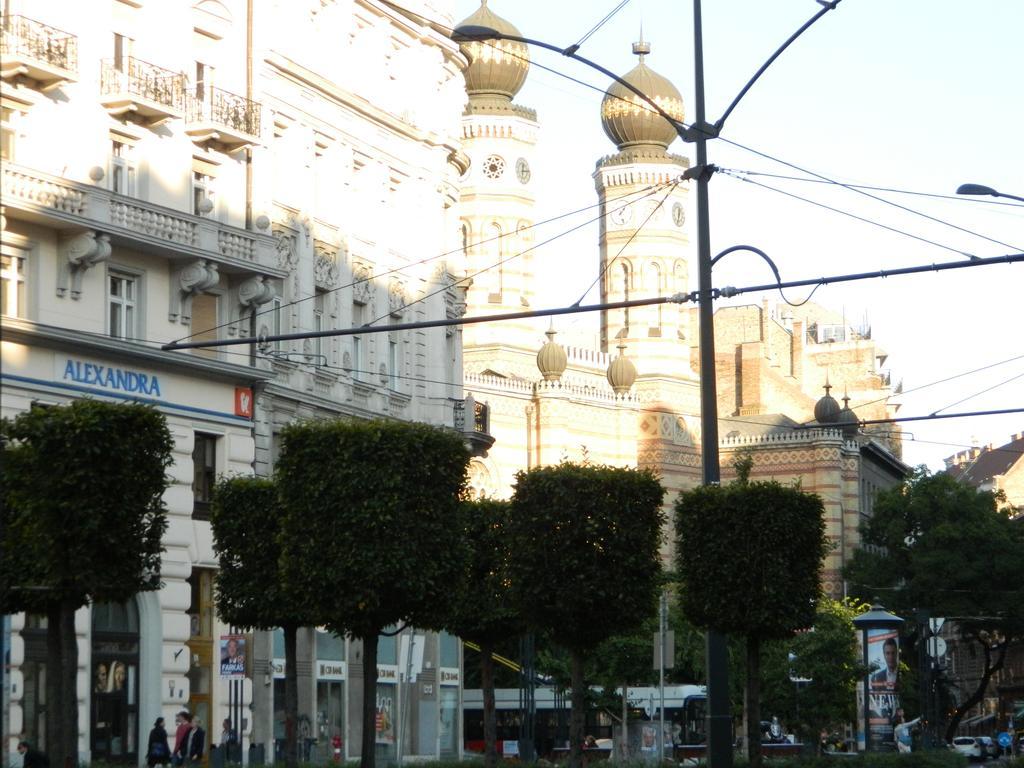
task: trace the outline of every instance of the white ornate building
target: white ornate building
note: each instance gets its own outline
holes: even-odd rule
[[[219,474],[272,472],[278,429],[299,417],[386,415],[463,429],[460,332],[440,329],[166,352],[159,345],[179,338],[232,340],[260,333],[289,333],[460,315],[464,299],[444,254],[455,245],[457,181],[465,166],[459,149],[465,61],[451,40],[374,0],[105,0],[7,0],[2,23],[3,250],[2,254],[3,416],[79,397],[152,402],[166,415],[176,442],[161,589],[119,606],[97,606],[79,611],[80,757],[141,764],[152,721],[187,707],[201,719],[212,743],[221,741],[221,721],[229,716],[243,736],[243,750],[258,744],[270,760],[276,738],[282,737],[281,656],[271,633],[252,636],[245,678],[233,681],[219,675],[218,644],[231,630],[214,613],[216,565],[208,519],[210,485]],[[417,636],[424,658],[417,684],[399,684],[398,639],[381,640],[379,751],[431,757],[457,754],[460,651],[454,637]],[[360,647],[311,629],[303,633],[299,662],[302,729],[325,757],[336,734],[345,759],[357,756],[361,686]],[[37,618],[5,616],[2,648],[12,663],[3,680],[3,752],[12,754],[20,737],[43,747],[45,633]],[[412,0],[410,8],[451,23],[452,2]],[[99,684],[116,667],[126,670],[121,687]]]

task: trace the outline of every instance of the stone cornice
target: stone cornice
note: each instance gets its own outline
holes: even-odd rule
[[[430,147],[445,147],[449,152],[458,149],[451,137],[444,137],[432,132],[422,130],[399,119],[385,110],[381,109],[363,97],[340,87],[334,82],[278,53],[270,52],[265,58],[265,62],[280,72],[284,77],[292,80],[306,87],[314,89],[327,100],[350,109],[372,122],[384,127],[403,137]]]

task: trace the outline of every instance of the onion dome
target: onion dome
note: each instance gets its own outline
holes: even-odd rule
[[[843,435],[848,438],[852,438],[857,434],[859,427],[859,419],[849,405],[850,398],[844,394],[843,400],[843,407],[837,415],[835,423],[841,426]]]
[[[470,62],[464,74],[469,97],[490,97],[502,101],[510,102],[525,82],[529,67],[529,52],[526,43],[507,40],[483,40],[460,42],[460,49]],[[508,35],[521,36],[519,30],[509,22],[492,12],[487,5],[487,0],[481,0],[480,8],[456,26],[456,30],[467,27],[484,28]]]
[[[815,403],[814,412],[815,420],[820,424],[832,424],[836,422],[841,409],[837,400],[829,394],[831,387],[827,379],[824,388],[826,394]]]
[[[602,124],[606,134],[617,146],[620,151],[630,148],[641,148],[663,152],[678,136],[676,128],[655,111],[651,105],[621,83],[615,82],[606,92],[601,105]],[[633,52],[639,56],[639,64],[621,79],[648,96],[666,113],[679,122],[684,121],[684,112],[681,94],[670,81],[647,67],[643,59],[651,50],[650,45],[642,40],[633,44]]]
[[[612,361],[607,370],[607,379],[616,394],[627,394],[637,378],[637,371],[632,361],[625,356],[626,345],[623,343],[618,344],[619,356]]]
[[[559,381],[567,366],[567,356],[563,347],[554,341],[556,333],[552,327],[546,333],[548,340],[539,350],[536,358],[537,366],[545,381]]]

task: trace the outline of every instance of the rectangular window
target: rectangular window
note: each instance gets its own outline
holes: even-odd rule
[[[14,152],[16,135],[15,120],[15,110],[10,107],[2,107],[0,110],[0,159],[11,162],[14,158]]]
[[[362,338],[355,335],[351,337],[352,341],[352,349],[351,374],[354,381],[363,381],[363,376],[364,360],[365,352]],[[358,327],[364,324],[363,317],[365,306],[363,303],[353,302],[353,327]]]
[[[206,63],[199,61],[195,61],[195,98],[201,101],[205,101],[210,94],[214,79],[214,67]]]
[[[271,335],[279,335],[283,333],[283,301],[281,297],[276,297],[272,300],[271,311],[271,321],[270,325],[271,329]],[[276,341],[271,344],[274,351],[282,351],[282,341]]]
[[[193,172],[193,213],[198,216],[209,216],[213,213],[216,204],[215,187],[215,178],[207,173],[198,170]]]
[[[122,73],[127,70],[129,60],[132,56],[132,52],[134,40],[128,36],[115,32],[113,35],[113,50],[114,68]]]
[[[217,437],[212,435],[196,433],[194,447],[192,456],[194,473],[193,486],[194,503],[193,518],[201,520],[209,520],[210,507],[216,478]]]
[[[388,387],[393,391],[398,391],[399,375],[399,342],[396,338],[397,334],[391,334],[388,344],[388,362],[387,366],[388,376]]]
[[[136,164],[134,158],[134,146],[127,142],[113,137],[111,141],[110,172],[110,190],[115,193],[130,196],[136,196]]]
[[[140,338],[137,328],[138,276],[112,271],[108,273],[108,335],[114,338],[129,340]]]
[[[320,332],[325,330],[324,316],[325,308],[325,293],[318,290],[314,298],[313,321],[313,328],[314,332]],[[328,364],[324,353],[326,346],[324,337],[314,337],[313,343],[315,359],[314,364],[317,366]]]
[[[6,247],[0,256],[0,315],[11,317],[26,317],[26,309],[25,257],[18,252]]]
[[[218,339],[220,335],[220,317],[219,296],[214,294],[199,294],[193,298],[191,321],[192,339],[198,341],[210,341]],[[209,358],[220,358],[220,353],[216,347],[198,348],[193,350],[193,354]]]

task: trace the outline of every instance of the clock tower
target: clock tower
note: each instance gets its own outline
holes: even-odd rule
[[[471,316],[525,311],[534,308],[533,271],[535,238],[533,230],[534,182],[532,166],[538,128],[535,111],[511,102],[527,78],[529,63],[528,48],[524,43],[503,40],[466,42],[460,48],[470,63],[465,72],[468,101],[462,120],[463,149],[470,162],[461,186],[460,210],[461,238],[468,281],[467,314]],[[532,366],[540,335],[533,320],[468,325],[463,328],[464,351],[470,368],[474,355],[480,359],[492,358],[498,351],[514,349],[529,353],[523,365]],[[514,36],[520,34],[514,26],[494,13],[483,0],[479,9],[458,25],[485,26]]]
[[[607,91],[601,105],[601,119],[605,133],[619,150],[599,161],[594,176],[602,213],[599,236],[602,303],[669,295],[688,291],[686,188],[681,176],[689,166],[689,159],[668,153],[667,148],[677,136],[675,128],[630,90],[616,82]],[[643,373],[659,375],[689,373],[688,311],[684,305],[663,304],[604,311],[601,320],[601,350],[611,352],[623,342]],[[684,117],[682,99],[675,85],[645,65],[651,46],[643,41],[633,44],[633,52],[639,56],[639,64],[622,78],[650,97],[668,114],[680,122]]]

